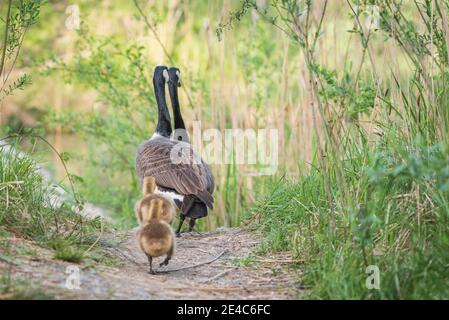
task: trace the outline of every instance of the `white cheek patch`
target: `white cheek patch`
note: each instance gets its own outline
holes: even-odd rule
[[[178,83],[180,87],[181,85],[181,80],[180,71],[178,70],[177,69],[176,74],[178,78]]]
[[[163,76],[166,82],[168,83],[169,79],[169,75],[167,70],[164,70],[163,72]]]

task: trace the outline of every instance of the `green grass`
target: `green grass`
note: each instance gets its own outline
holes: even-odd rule
[[[231,260],[231,263],[234,265],[244,267],[248,267],[254,264],[255,262],[255,257],[252,255],[245,255],[245,256]]]
[[[84,250],[74,246],[75,245],[70,244],[70,242],[62,240],[54,241],[51,245],[54,250],[54,258],[60,260],[66,261],[69,262],[78,263],[82,261],[84,253]]]
[[[15,151],[19,146],[14,143],[15,149],[4,146],[0,148],[0,229],[4,235],[13,234],[20,238],[31,240],[42,246],[54,249],[54,258],[74,262],[80,262],[84,257],[84,252],[97,240],[102,222],[98,219],[91,219],[83,217],[76,213],[76,201],[65,200],[62,206],[58,208],[51,206],[48,192],[36,167],[36,163],[28,156],[24,156]]]
[[[362,57],[359,69],[334,70],[320,62],[314,45],[307,41],[297,43],[308,55],[305,62],[311,78],[320,122],[312,126],[321,136],[320,140],[315,139],[315,157],[311,163],[310,170],[304,171],[297,181],[279,180],[251,211],[253,217],[259,217],[260,225],[254,225],[262,230],[265,236],[261,251],[291,251],[297,259],[303,263],[302,278],[310,298],[332,299],[446,299],[449,295],[449,280],[447,273],[449,262],[449,147],[447,136],[449,130],[448,95],[449,77],[448,44],[443,39],[449,31],[442,23],[449,8],[449,2],[440,2],[434,7],[431,2],[415,3],[412,8],[405,4],[373,1],[380,11],[379,30],[370,31],[370,36],[357,25],[351,31],[359,36],[363,49],[360,53]],[[409,63],[407,72],[400,75],[394,70],[382,68],[377,58],[364,62],[363,58],[374,53],[368,43],[379,36],[392,41],[377,49],[385,50],[387,45],[396,47],[403,54],[401,60]],[[367,289],[367,266],[377,266],[380,273],[380,289]],[[287,18],[292,8],[281,5],[278,22],[289,30],[295,30],[295,22]],[[298,28],[302,34],[289,34],[292,38],[313,39],[319,32],[322,25],[318,24],[313,32]],[[353,10],[354,20],[358,23],[360,16]],[[424,40],[440,36],[438,41],[431,42]],[[322,21],[325,29],[327,18],[324,14]],[[352,65],[351,57],[344,65]],[[352,9],[355,2],[347,1]],[[423,63],[426,58],[434,63]]]
[[[367,151],[364,161],[355,159],[345,164],[346,172],[354,172],[347,177],[353,208],[340,208],[327,202],[322,181],[323,172],[315,168],[301,178],[299,184],[281,180],[272,187],[272,192],[257,203],[252,212],[261,216],[261,227],[265,236],[260,249],[266,251],[292,251],[298,260],[303,262],[304,284],[312,287],[308,295],[312,298],[352,299],[359,298],[403,299],[443,299],[449,297],[449,280],[446,275],[449,262],[449,184],[449,159],[447,149],[442,146],[403,148],[397,140],[391,149],[383,150],[377,148]],[[365,287],[366,269],[371,264],[380,268],[380,290],[369,290]],[[341,186],[333,181],[332,192],[339,195]],[[332,229],[332,214],[336,219],[335,235]]]

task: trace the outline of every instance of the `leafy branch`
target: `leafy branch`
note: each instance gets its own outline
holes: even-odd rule
[[[14,6],[12,0],[8,1],[6,16],[4,20],[1,21],[5,23],[5,28],[1,51],[0,62],[0,101],[4,99],[7,96],[13,94],[14,90],[22,89],[32,81],[29,75],[23,75],[18,79],[8,86],[8,90],[4,88],[9,82],[10,76],[15,66],[21,50],[25,35],[28,30],[32,25],[36,24],[39,18],[40,10],[42,4],[41,0],[20,0],[14,3]]]

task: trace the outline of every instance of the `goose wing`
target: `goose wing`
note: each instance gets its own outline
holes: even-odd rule
[[[151,176],[155,177],[157,185],[174,190],[178,193],[183,195],[187,195],[191,194],[196,196],[210,208],[212,208],[213,200],[212,194],[214,186],[213,176],[207,164],[194,152],[190,144],[171,140],[167,138],[158,137],[150,140],[140,146],[138,152],[136,160],[136,167],[139,178],[142,181],[145,176]]]

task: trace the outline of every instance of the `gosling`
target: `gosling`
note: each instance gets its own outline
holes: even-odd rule
[[[161,256],[166,255],[165,259],[159,266],[167,265],[174,254],[175,246],[175,236],[170,224],[174,218],[176,211],[174,202],[169,198],[167,198],[162,195],[154,193],[156,186],[154,177],[145,177],[143,184],[143,197],[137,203],[135,208],[137,220],[141,226],[137,236],[138,242],[142,251],[145,253],[148,259],[149,266],[148,273],[154,274],[152,266],[152,259]]]

